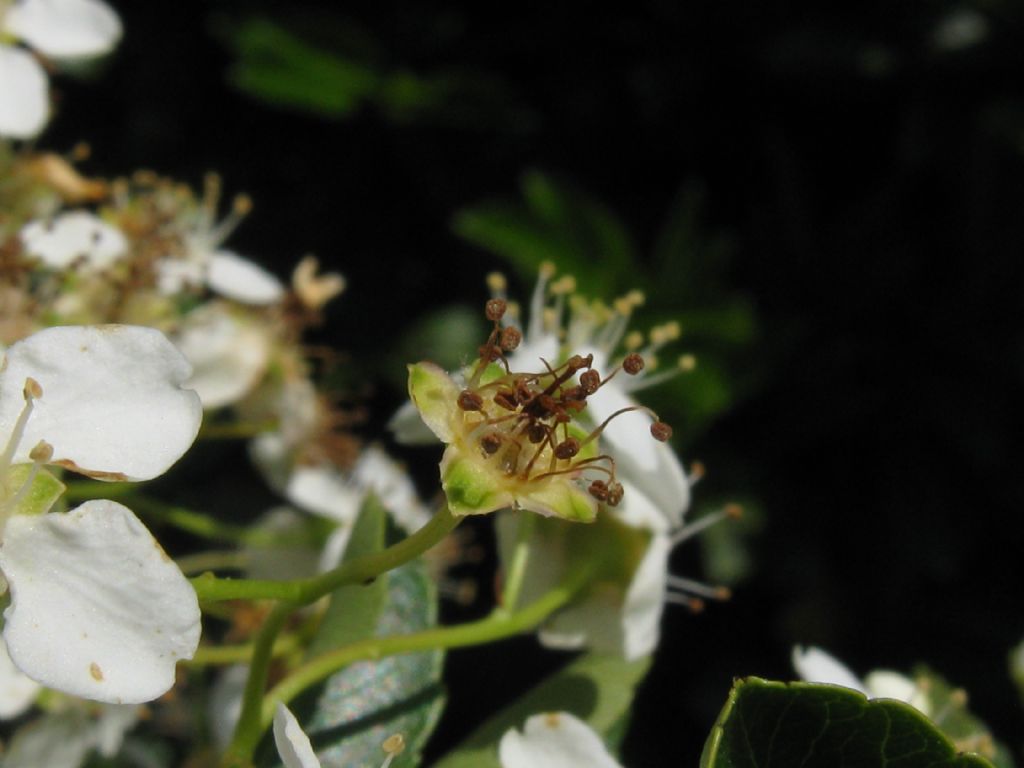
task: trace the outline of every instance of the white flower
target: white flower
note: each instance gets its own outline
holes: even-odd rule
[[[854,675],[847,667],[822,649],[812,646],[806,648],[795,646],[792,655],[792,663],[799,676],[806,682],[827,683],[853,689],[872,699],[879,698],[895,699],[909,703],[928,717],[931,709],[930,701],[925,691],[909,678],[891,670],[877,670],[870,673],[862,680]]]
[[[504,734],[499,745],[499,757],[502,768],[621,768],[620,764],[613,758],[598,735],[585,723],[568,712],[550,712],[531,716],[526,722],[522,733],[512,728]]]
[[[46,512],[64,487],[42,467],[47,463],[105,480],[147,480],[164,473],[194,441],[202,414],[197,395],[180,387],[191,373],[187,363],[165,337],[153,329],[122,326],[49,328],[8,347],[0,374],[0,474],[0,568],[9,586],[11,603],[5,611],[3,635],[14,666],[43,685],[81,697],[112,703],[136,703],[154,699],[172,686],[176,661],[192,655],[200,639],[199,612],[195,592],[132,511],[114,501],[91,500],[66,513]]]
[[[31,221],[20,230],[20,237],[24,251],[30,256],[39,258],[46,266],[61,270],[66,269],[77,263],[90,270],[99,270],[109,266],[124,255],[128,249],[127,239],[120,230],[106,223],[97,216],[86,211],[78,210],[62,213],[51,219]]]
[[[11,38],[21,41],[45,57],[58,61],[97,56],[110,51],[120,38],[122,31],[120,20],[111,8],[99,0],[14,0],[0,4],[0,39]],[[46,72],[30,52],[12,45],[0,44],[0,118],[0,135],[17,139],[30,139],[42,130],[49,116]]]

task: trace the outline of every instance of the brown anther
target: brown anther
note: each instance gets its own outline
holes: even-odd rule
[[[513,326],[509,326],[502,329],[499,340],[499,344],[503,351],[508,352],[514,351],[520,344],[522,340],[522,334],[519,329]]]
[[[54,450],[52,445],[41,439],[31,450],[28,457],[34,462],[45,463],[49,462],[53,456]]]
[[[510,390],[501,390],[496,393],[493,398],[494,402],[501,407],[514,412],[518,407],[519,404],[514,391]]]
[[[580,375],[580,385],[585,393],[588,395],[595,393],[599,388],[601,381],[601,377],[598,371],[590,369]]]
[[[607,503],[611,506],[617,506],[622,501],[624,494],[624,490],[622,485],[614,480],[608,483],[607,494]]]
[[[480,441],[481,446],[487,455],[492,455],[497,452],[501,446],[502,442],[501,436],[497,433],[491,432],[483,436]]]
[[[533,424],[528,427],[526,434],[529,441],[533,444],[538,444],[544,441],[547,437],[548,431],[542,424]]]
[[[584,368],[588,367],[588,362],[581,356],[577,354],[573,354],[566,363],[566,367],[569,371],[574,372]]]
[[[622,367],[625,372],[630,375],[635,375],[644,369],[644,362],[643,357],[639,354],[634,352],[627,355],[623,361]]]
[[[29,377],[26,378],[23,390],[23,395],[24,399],[38,399],[42,397],[43,393],[42,387],[34,378]]]
[[[496,322],[500,320],[505,314],[507,307],[507,303],[504,299],[498,298],[493,298],[488,300],[485,306],[485,313],[488,320]]]
[[[743,509],[741,505],[734,503],[730,503],[725,506],[723,511],[728,518],[735,520],[741,519],[743,515]]]
[[[573,437],[569,437],[557,445],[554,450],[555,457],[561,460],[567,460],[576,456],[579,452],[581,446],[579,440]]]
[[[549,395],[545,394],[541,394],[536,401],[543,415],[553,414],[558,408],[557,401]]]
[[[599,501],[603,502],[607,501],[608,495],[608,488],[605,482],[598,480],[593,480],[589,487],[588,491],[590,495]]]
[[[669,440],[673,433],[671,426],[664,422],[660,421],[655,421],[650,427],[651,435],[657,440],[661,442],[665,442]]]
[[[483,398],[478,394],[470,390],[463,390],[459,395],[457,401],[458,407],[465,411],[478,411],[482,410],[483,404]]]
[[[573,408],[579,410],[581,406],[579,401],[586,400],[587,393],[581,385],[564,389],[561,393],[561,399],[564,407]]]

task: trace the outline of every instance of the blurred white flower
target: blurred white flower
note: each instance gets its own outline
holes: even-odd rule
[[[906,676],[890,670],[877,670],[870,673],[862,680],[856,676],[843,664],[822,649],[812,646],[806,648],[795,646],[792,653],[792,663],[798,675],[806,682],[827,683],[853,689],[872,699],[881,698],[894,699],[906,702],[927,716],[931,715],[931,704],[926,692],[911,679]]]
[[[550,712],[531,716],[526,720],[522,733],[512,728],[504,734],[499,745],[499,757],[502,768],[622,768],[609,752],[600,738],[588,725],[568,712]]]
[[[109,6],[99,0],[15,0],[0,4],[0,40],[19,40],[42,56],[57,62],[101,55],[110,51],[121,37],[122,29],[119,17]],[[29,140],[43,129],[49,116],[48,80],[44,69],[30,51],[10,44],[0,44],[0,128],[0,137]]]
[[[89,754],[94,751],[107,760],[116,756],[120,749],[125,735],[139,719],[139,707],[132,705],[87,705],[71,701],[66,709],[47,713],[25,725],[16,732],[4,756],[3,768],[78,768],[84,764]]]
[[[122,232],[91,213],[83,210],[75,210],[59,214],[51,219],[39,219],[31,221],[21,229],[20,234],[23,249],[27,255],[37,258],[50,268],[61,270],[67,269],[77,264],[88,270],[100,270],[109,266],[127,253],[128,243]]]

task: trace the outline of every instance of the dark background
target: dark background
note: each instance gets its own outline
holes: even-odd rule
[[[366,395],[376,415],[363,430],[372,438],[402,394],[379,362],[399,345],[403,329],[437,307],[484,300],[483,275],[506,262],[452,234],[452,215],[485,199],[516,199],[519,175],[536,167],[576,183],[620,215],[644,254],[680,184],[702,189],[701,229],[732,244],[723,289],[749,302],[758,332],[728,356],[728,371],[744,382],[730,406],[692,435],[681,429],[680,452],[710,467],[697,497],[753,499],[762,529],[747,542],[754,567],[729,604],[712,606],[699,618],[669,607],[654,668],[641,690],[623,757],[626,766],[693,765],[734,675],[790,678],[789,653],[794,642],[822,644],[859,672],[925,661],[970,692],[972,708],[1017,750],[1021,715],[1007,671],[1007,651],[1023,637],[1020,401],[1024,350],[1020,313],[1024,243],[1024,10],[1017,3],[886,2],[828,11],[809,3],[638,1],[610,11],[533,6],[469,9],[449,3],[119,3],[127,36],[101,76],[88,83],[60,78],[61,110],[42,142],[59,151],[84,138],[95,150],[86,170],[114,176],[144,166],[197,185],[208,169],[222,173],[227,191],[251,193],[256,209],[230,243],[284,275],[308,251],[349,278],[350,289],[331,310],[319,337],[351,353],[352,366],[373,382]],[[369,102],[338,116],[272,107],[229,85],[231,29],[256,13],[315,32],[323,46],[348,46],[387,71],[485,73],[489,84],[466,105],[458,95],[425,114],[396,114]],[[525,640],[450,655],[451,704],[431,752],[439,754],[560,660]],[[987,20],[987,35],[970,47],[944,51],[933,43],[936,29],[952,12],[971,7]],[[677,552],[675,573],[700,574],[699,547]],[[422,480],[431,478],[426,453],[409,453]],[[685,274],[659,277],[686,297]],[[524,296],[531,282],[524,274],[514,284]]]

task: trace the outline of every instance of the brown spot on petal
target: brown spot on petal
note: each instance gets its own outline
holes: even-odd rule
[[[559,728],[560,724],[560,720],[559,713],[555,712],[550,712],[545,714],[545,723],[548,728],[555,729]]]
[[[80,467],[73,461],[69,459],[59,459],[52,462],[53,464],[94,479],[117,482],[123,482],[128,480],[127,476],[119,472],[109,472],[98,470],[92,470]]]
[[[94,680],[98,682],[102,682],[104,678],[101,668],[99,666],[96,662],[92,662],[89,668],[90,674]]]

